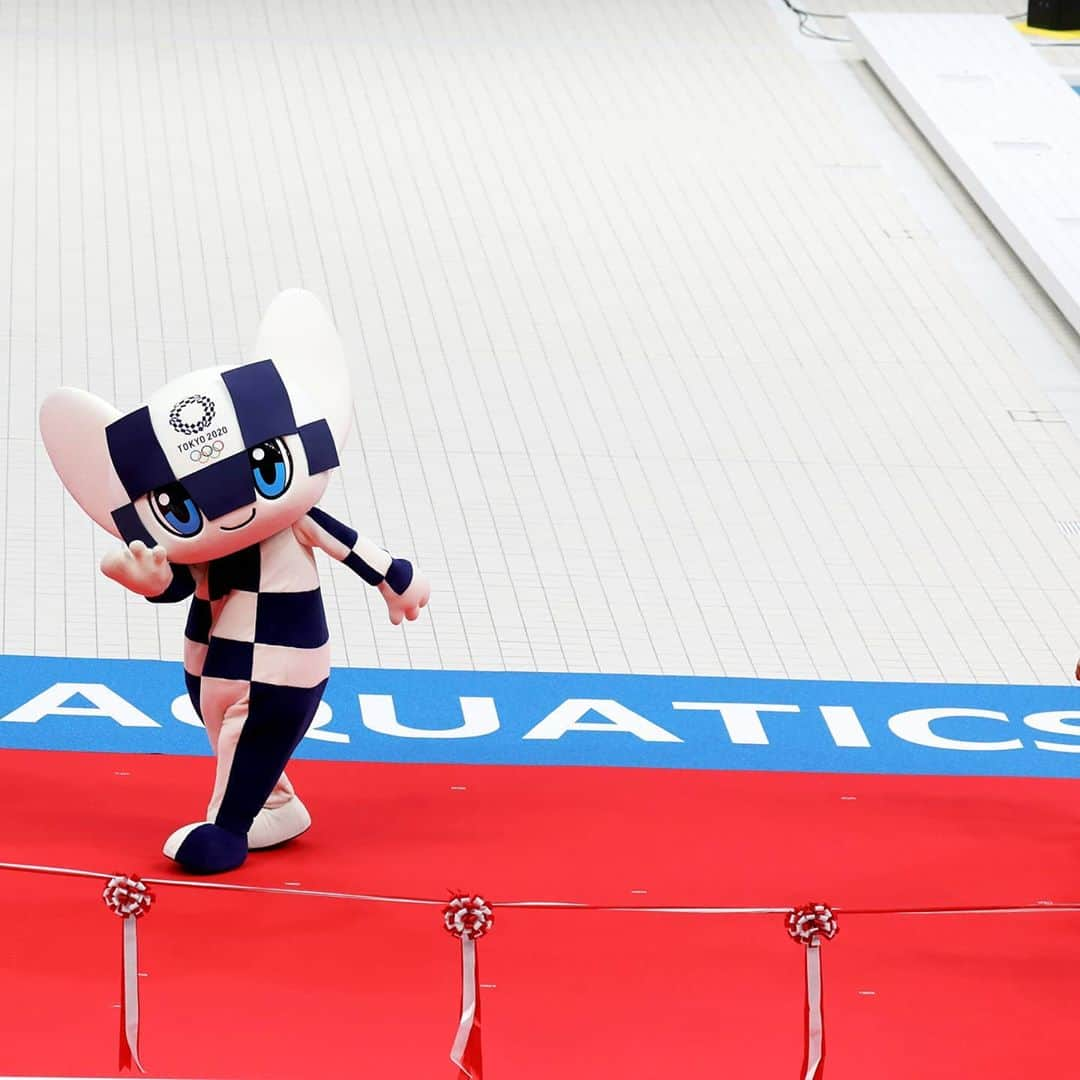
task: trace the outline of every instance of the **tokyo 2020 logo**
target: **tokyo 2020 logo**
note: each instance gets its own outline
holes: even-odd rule
[[[175,404],[169,414],[170,425],[178,432],[188,435],[195,435],[207,429],[213,421],[216,410],[214,403],[208,396],[197,394],[183,399]]]

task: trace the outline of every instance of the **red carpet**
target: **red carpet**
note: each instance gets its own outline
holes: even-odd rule
[[[316,818],[312,831],[289,848],[257,855],[227,881],[444,898],[450,890],[479,890],[492,899],[570,899],[601,903],[775,906],[821,898],[837,907],[1060,902],[1080,900],[1076,784],[1068,781],[675,772],[618,769],[365,765],[298,762],[289,771]],[[209,1078],[378,1076],[407,1080],[454,1079],[448,1056],[458,1001],[458,951],[434,909],[160,887],[156,907],[140,924],[144,1061],[153,1076]],[[802,951],[788,940],[780,918],[503,910],[481,952],[486,1080],[738,1078],[795,1080],[802,1059]],[[824,946],[828,1080],[910,1080],[1076,1076],[1080,1037],[1073,1018],[1080,989],[1080,913],[1013,916],[840,917],[840,935]],[[120,927],[100,901],[97,881],[2,872],[0,956],[0,1074],[109,1075],[116,1061]],[[5,751],[0,767],[11,810],[0,859],[174,877],[159,845],[173,827],[197,816],[211,779],[209,759]]]

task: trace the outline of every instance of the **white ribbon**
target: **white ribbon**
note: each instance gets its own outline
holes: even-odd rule
[[[522,900],[494,902],[492,906],[498,909],[514,908],[539,910],[584,909],[627,913],[713,915],[764,915],[783,914],[791,910],[790,905],[782,907],[738,907],[608,906],[569,901]],[[146,884],[267,894],[290,895],[369,902],[443,907],[446,900],[260,886],[148,877],[142,879]],[[885,909],[878,911],[857,911],[849,913],[860,915],[939,916],[964,915],[1067,914],[1080,912],[1080,902],[1039,903],[1017,906],[934,909]],[[5,862],[0,862],[0,870],[24,871],[110,880],[114,875],[89,870]],[[845,914],[845,908],[833,907],[836,914]]]
[[[816,936],[806,947],[807,1008],[808,1014],[807,1064],[803,1080],[817,1080],[823,1057],[823,1028],[821,962],[821,949],[819,940]]]
[[[123,1001],[124,1015],[123,1019],[125,1035],[132,1061],[141,1073],[146,1073],[138,1054],[139,1024],[139,1003],[138,966],[136,917],[130,915],[123,918]]]
[[[451,1061],[463,1072],[469,1074],[463,1061],[475,1019],[478,992],[476,970],[476,942],[470,937],[462,935],[462,1005],[460,1022],[450,1054]]]

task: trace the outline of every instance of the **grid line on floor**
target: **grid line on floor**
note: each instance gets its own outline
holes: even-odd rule
[[[184,612],[127,598],[95,568],[110,543],[62,493],[35,434],[38,398],[63,380],[130,407],[163,381],[197,366],[241,360],[262,308],[279,288],[302,284],[326,299],[348,344],[356,394],[354,431],[326,507],[428,569],[436,590],[422,625],[391,628],[378,598],[333,566],[323,573],[337,664],[825,678],[1065,682],[1075,661],[1080,551],[1056,522],[1080,517],[1080,446],[1065,424],[1018,423],[1010,413],[1051,410],[1014,346],[791,41],[788,15],[746,0],[718,4],[440,0],[239,4],[60,0],[0,8],[0,77],[10,94],[0,129],[13,168],[0,172],[0,241],[10,243],[0,282],[3,510],[0,514],[2,651],[177,658]]]

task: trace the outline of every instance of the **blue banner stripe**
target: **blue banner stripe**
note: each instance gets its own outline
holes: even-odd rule
[[[1058,687],[826,682],[622,675],[337,669],[332,674],[322,710],[297,753],[303,758],[358,761],[620,766],[657,768],[898,774],[1073,777],[1080,769],[1080,690]],[[207,755],[206,737],[186,697],[182,666],[167,662],[0,656],[0,748]]]

